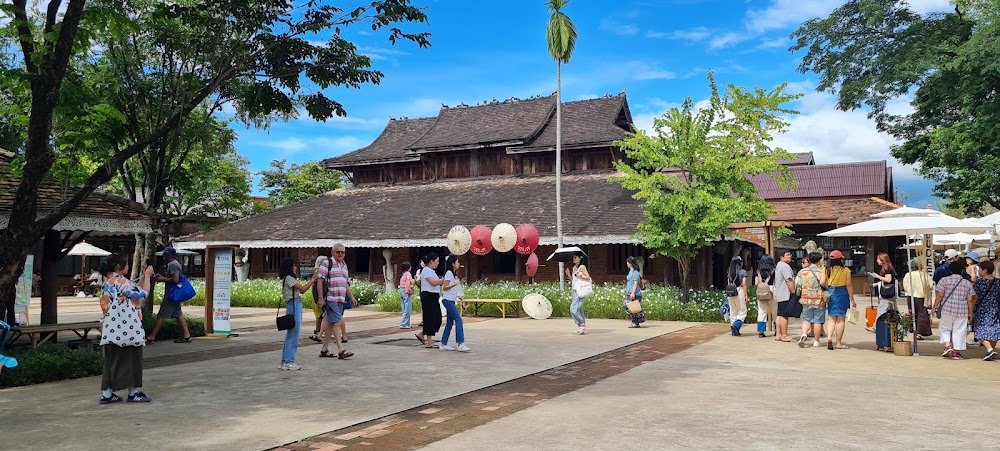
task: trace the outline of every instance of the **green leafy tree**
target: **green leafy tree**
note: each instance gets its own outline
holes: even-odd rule
[[[280,207],[340,188],[345,185],[342,173],[325,169],[317,162],[308,162],[301,165],[293,164],[286,169],[286,160],[275,160],[269,165],[274,169],[261,171],[260,189],[266,191],[273,207]]]
[[[548,24],[546,34],[549,53],[557,63],[556,116],[556,161],[555,165],[556,185],[556,210],[557,242],[559,247],[563,246],[561,195],[562,152],[561,141],[561,65],[569,62],[575,47],[577,32],[575,25],[562,10],[570,0],[548,0],[545,4],[551,14]],[[564,264],[559,262],[560,286],[564,285],[565,274],[563,270]]]
[[[640,130],[630,133],[626,140],[616,142],[625,152],[627,160],[616,161],[615,166],[623,174],[612,178],[634,193],[632,197],[641,200],[645,218],[639,225],[635,238],[658,255],[672,257],[678,262],[682,289],[687,294],[692,263],[700,248],[709,246],[721,236],[730,234],[728,227],[731,223],[765,221],[773,210],[761,196],[747,176],[770,174],[783,190],[795,185],[789,171],[776,160],[793,158],[786,150],[769,146],[773,133],[784,131],[789,124],[783,116],[798,113],[782,105],[798,97],[784,92],[785,84],[769,92],[758,88],[752,91],[729,84],[723,97],[719,95],[713,75],[709,72],[711,92],[709,107],[696,110],[692,100],[688,97],[680,108],[672,108],[660,118],[654,119],[653,135]]]
[[[1000,64],[1000,2],[959,0],[951,13],[916,14],[905,1],[873,0],[850,0],[826,17],[807,21],[791,35],[796,42],[791,51],[806,50],[798,70],[820,74],[817,90],[835,92],[838,97],[837,108],[847,111],[867,106],[878,128],[900,140],[902,144],[893,147],[892,154],[903,163],[916,164],[919,172],[936,183],[936,194],[969,211],[978,211],[986,204],[1000,208],[1000,153],[996,144],[1000,139]],[[892,102],[908,98],[913,112],[897,115],[891,108]]]
[[[407,0],[384,0],[343,7],[309,0],[197,0],[174,2],[151,0],[55,0],[29,7],[27,0],[13,0],[0,8],[0,20],[9,20],[19,57],[9,59],[0,73],[0,92],[25,93],[27,107],[12,120],[24,142],[15,150],[22,163],[10,220],[0,237],[0,299],[10,298],[28,250],[49,230],[95,190],[109,182],[129,159],[175,133],[196,108],[209,101],[217,105],[229,103],[244,122],[265,125],[269,121],[305,113],[318,121],[346,113],[342,105],[321,91],[330,87],[358,88],[367,83],[378,83],[383,76],[344,34],[348,28],[362,24],[370,32],[384,31],[392,44],[404,39],[428,47],[428,33],[405,33],[397,24],[426,21],[426,14]],[[75,101],[81,91],[73,89],[77,66],[98,65],[115,50],[94,43],[100,36],[131,33],[148,37],[141,48],[152,53],[174,71],[149,93],[154,100],[168,98],[158,90],[171,90],[171,102],[155,105],[163,111],[137,137],[126,134],[107,135],[128,126],[127,116],[109,103],[93,105]],[[83,164],[67,165],[80,168],[83,182],[67,192],[67,199],[50,211],[39,212],[39,184],[62,162],[77,163],[73,155],[81,146],[93,151],[97,144],[117,137],[119,141],[91,165]],[[57,110],[75,107],[84,108],[86,113],[63,119],[61,130],[64,143],[56,146]],[[139,65],[126,69],[140,81],[150,74],[152,66]],[[324,44],[316,42],[317,34],[330,35]]]

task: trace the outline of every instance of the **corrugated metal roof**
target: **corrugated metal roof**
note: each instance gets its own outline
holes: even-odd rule
[[[793,153],[796,157],[795,159],[785,160],[777,160],[777,163],[788,166],[811,165],[816,165],[813,152],[802,152],[800,153]]]
[[[750,178],[764,199],[783,199],[860,196],[893,197],[888,191],[888,179],[891,170],[884,161],[868,162],[798,166],[789,167],[793,177],[798,183],[798,190],[786,192],[780,190],[775,180],[767,175],[757,175]]]

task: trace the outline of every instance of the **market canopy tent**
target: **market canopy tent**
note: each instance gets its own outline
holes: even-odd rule
[[[904,207],[874,215],[875,219],[840,228],[820,234],[821,236],[836,237],[875,237],[904,236],[908,240],[911,235],[935,235],[965,233],[979,234],[993,227],[983,224],[977,224],[955,218],[934,210]],[[908,290],[910,311],[913,312],[912,285]],[[915,354],[917,349],[916,333],[913,337],[913,346]],[[910,259],[910,249],[907,245],[907,263]],[[911,277],[911,286],[913,282]]]

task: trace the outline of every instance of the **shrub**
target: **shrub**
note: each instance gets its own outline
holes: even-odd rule
[[[103,359],[98,352],[86,350],[71,349],[60,345],[51,344],[33,348],[22,347],[10,349],[11,356],[18,360],[19,365],[14,369],[4,368],[0,375],[0,388],[21,386],[61,380],[85,377],[101,374],[103,369]]]
[[[231,306],[238,307],[278,308],[284,306],[281,296],[281,283],[276,277],[266,279],[251,279],[244,282],[235,281],[232,283]],[[380,284],[363,280],[351,279],[351,290],[358,298],[359,304],[373,304],[380,293],[384,290],[384,286]],[[196,296],[183,304],[187,305],[200,306],[205,306],[205,279],[190,279],[192,284],[196,291]],[[163,298],[164,284],[157,284],[155,290],[155,303],[159,304]],[[304,308],[312,308],[313,302],[311,294],[308,292],[302,295]]]
[[[703,322],[723,322],[719,309],[726,300],[724,293],[718,290],[698,290],[691,293],[690,302],[686,303],[682,302],[680,289],[675,287],[663,287],[651,284],[643,294],[644,311],[647,319],[654,320]],[[554,317],[568,317],[571,300],[571,290],[560,291],[558,283],[541,283],[530,285],[511,282],[503,282],[491,284],[476,282],[465,287],[466,299],[523,299],[528,293],[540,293],[552,303]],[[606,284],[595,286],[594,294],[584,300],[584,311],[588,318],[626,319],[627,315],[623,305],[625,297],[623,284]],[[401,304],[398,292],[387,292],[379,295],[376,301],[379,311],[396,312],[401,310]],[[482,305],[479,310],[480,315],[500,316],[499,305]],[[751,297],[748,303],[748,321],[756,322],[756,307],[755,298]],[[414,312],[420,312],[419,296],[414,295]]]
[[[183,337],[183,334],[177,319],[165,319],[161,328],[157,335],[156,340],[170,340]],[[188,327],[192,337],[196,337],[205,336],[205,323],[203,318],[196,318],[185,316]],[[156,319],[155,315],[143,318],[143,326],[148,338],[154,326]]]

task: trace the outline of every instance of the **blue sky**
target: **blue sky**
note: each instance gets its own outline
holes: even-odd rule
[[[626,91],[633,117],[638,127],[648,129],[653,119],[690,96],[696,102],[708,97],[706,70],[713,69],[720,85],[731,83],[742,86],[772,88],[784,82],[804,96],[792,106],[802,113],[790,119],[791,128],[774,143],[792,152],[813,151],[819,163],[888,159],[894,168],[897,189],[909,195],[908,205],[921,206],[938,200],[931,197],[932,182],[921,179],[889,156],[893,138],[877,132],[864,111],[837,112],[833,95],[815,92],[816,75],[796,72],[800,55],[789,53],[787,36],[805,20],[827,14],[842,2],[817,0],[620,0],[613,3],[593,0],[571,0],[565,11],[577,26],[579,37],[571,62],[563,66],[563,100],[573,100]],[[320,123],[305,117],[258,130],[235,126],[240,136],[236,148],[250,159],[253,172],[267,168],[271,160],[282,159],[297,163],[331,157],[363,147],[376,138],[390,117],[423,117],[436,115],[442,104],[473,104],[486,100],[547,95],[555,91],[555,63],[546,51],[545,28],[549,15],[539,0],[511,0],[500,2],[414,0],[415,5],[426,7],[430,23],[404,26],[408,31],[430,31],[432,47],[423,49],[406,42],[392,46],[383,35],[361,26],[347,31],[349,37],[385,76],[380,85],[367,85],[358,90],[330,89],[325,92],[344,104],[349,116]],[[948,0],[911,0],[911,5],[921,13],[949,9]],[[896,112],[908,110],[905,99],[893,106]]]

